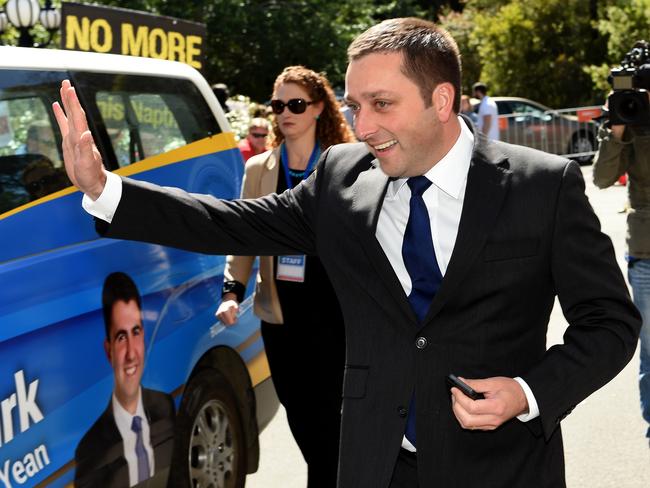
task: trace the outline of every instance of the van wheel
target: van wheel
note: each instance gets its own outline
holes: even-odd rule
[[[174,461],[169,486],[178,486],[192,488],[243,488],[245,481],[246,452],[243,433],[242,421],[233,389],[223,376],[214,370],[208,369],[197,374],[191,381],[182,400],[177,421],[177,430]]]
[[[593,136],[583,131],[574,133],[569,149],[570,154],[586,152],[594,152],[596,148],[595,142]],[[587,155],[572,158],[581,165],[585,165],[591,163],[594,155]]]

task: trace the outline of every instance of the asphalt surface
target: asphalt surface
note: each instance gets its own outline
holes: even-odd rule
[[[638,350],[636,356],[615,379],[581,403],[574,410],[562,423],[565,449],[567,488],[650,488],[650,446],[644,436],[646,426],[640,416],[637,382],[638,368]],[[258,472],[247,477],[246,488],[306,488],[306,466],[289,430],[283,408],[261,435],[261,460]],[[617,185],[606,190],[596,189],[591,182],[591,165],[582,168],[590,201],[601,221],[603,231],[611,237],[615,247],[617,259],[625,273],[625,214],[619,212],[626,202],[626,188]],[[561,342],[563,333],[567,325],[557,302],[551,318],[547,340],[549,346]]]

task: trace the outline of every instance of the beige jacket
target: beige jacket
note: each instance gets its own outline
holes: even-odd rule
[[[276,192],[279,174],[280,151],[279,147],[252,157],[246,162],[241,197],[246,199],[264,196]],[[257,278],[256,294],[254,301],[254,313],[261,319],[267,322],[280,324],[284,322],[274,278],[274,261],[272,256],[260,256],[259,270]],[[227,281],[235,280],[245,285],[249,279],[256,256],[236,256],[228,255],[223,278]]]

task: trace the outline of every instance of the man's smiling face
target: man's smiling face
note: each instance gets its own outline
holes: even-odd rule
[[[433,92],[428,104],[426,104],[417,85],[402,72],[402,54],[398,52],[379,52],[368,54],[350,62],[346,76],[346,102],[350,107],[355,119],[355,131],[358,138],[366,143],[371,151],[377,158],[384,173],[392,177],[409,177],[423,174],[435,164],[445,153],[441,126],[439,104]]]
[[[114,303],[112,308],[110,332],[109,338],[105,342],[105,351],[114,371],[115,387],[115,395],[125,409],[130,410],[130,406],[136,405],[143,370],[144,356],[144,331],[142,325],[141,312],[135,300],[125,301],[119,300]]]

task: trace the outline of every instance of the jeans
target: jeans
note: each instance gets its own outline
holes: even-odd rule
[[[650,259],[641,259],[630,263],[628,270],[628,278],[632,288],[634,302],[641,314],[643,323],[640,334],[640,373],[639,377],[640,399],[643,419],[650,424]],[[650,425],[645,435],[650,439]]]

